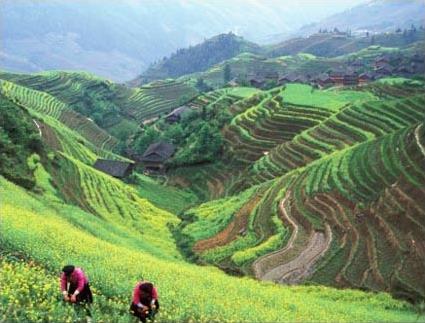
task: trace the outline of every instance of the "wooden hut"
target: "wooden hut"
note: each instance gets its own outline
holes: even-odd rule
[[[96,169],[116,178],[124,178],[128,176],[132,173],[135,164],[131,162],[127,162],[114,160],[98,159],[93,166]]]
[[[140,160],[144,164],[145,170],[149,172],[164,173],[166,169],[165,162],[174,154],[175,150],[174,145],[168,143],[162,142],[156,142],[158,143],[151,144],[144,153]]]
[[[183,113],[189,110],[190,108],[186,106],[182,106],[180,107],[179,107],[170,112],[169,114],[165,116],[165,120],[169,123],[175,123],[180,121]]]

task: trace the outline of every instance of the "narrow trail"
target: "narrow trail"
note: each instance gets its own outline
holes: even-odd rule
[[[40,125],[39,125],[35,119],[33,119],[33,121],[35,124],[39,132],[39,136],[42,137],[42,133]]]
[[[415,130],[415,136],[416,142],[418,145],[423,155],[425,156],[425,146],[421,143],[420,139],[420,135],[419,133],[420,129],[423,125],[422,124],[418,126]]]
[[[288,241],[288,242],[284,248],[278,250],[271,253],[265,255],[257,259],[252,265],[255,276],[258,279],[263,279],[264,273],[263,269],[265,264],[278,256],[281,256],[291,249],[293,247],[293,243],[296,238],[298,234],[299,229],[297,223],[289,217],[285,208],[285,204],[289,199],[291,193],[288,189],[284,198],[280,201],[279,206],[279,211],[284,221],[292,227],[292,231],[291,236]]]
[[[300,253],[298,257],[287,263],[276,267],[265,275],[264,280],[272,280],[280,282],[278,283],[294,284],[300,282],[311,274],[314,263],[328,250],[332,237],[331,228],[326,223],[326,233],[320,232],[314,232],[310,239],[307,247]]]
[[[253,267],[255,275],[258,279],[278,282],[280,283],[293,284],[298,283],[310,275],[315,263],[329,248],[332,237],[332,232],[329,225],[325,223],[325,233],[319,231],[315,231],[310,235],[307,246],[299,253],[297,257],[288,262],[276,266],[270,270],[266,270],[267,264],[280,261],[290,251],[294,248],[294,243],[299,232],[299,227],[295,220],[290,218],[285,207],[291,193],[288,191],[284,199],[280,202],[279,207],[282,217],[292,228],[292,233],[290,239],[285,247],[274,252],[266,255],[258,259],[253,263]]]

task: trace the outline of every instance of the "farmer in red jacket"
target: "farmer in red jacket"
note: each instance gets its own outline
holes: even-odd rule
[[[158,294],[157,290],[152,283],[144,280],[138,283],[137,283],[133,291],[133,297],[132,302],[130,308],[131,313],[135,316],[139,318],[141,322],[146,322],[146,318],[152,319],[155,315],[159,309]]]
[[[81,268],[77,268],[72,265],[68,265],[63,267],[60,281],[60,285],[61,291],[66,302],[79,303],[85,303],[89,304],[93,302],[92,292],[91,292],[88,280],[86,276]]]

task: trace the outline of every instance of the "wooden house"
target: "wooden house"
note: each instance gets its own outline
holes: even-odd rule
[[[253,77],[250,77],[248,80],[251,86],[255,87],[256,88],[260,88],[264,87],[265,83],[265,79],[261,77],[257,76]]]
[[[344,72],[339,70],[333,70],[335,71],[331,71],[331,74],[330,72],[329,76],[333,84],[337,86],[343,86],[344,84]]]
[[[175,123],[180,121],[183,113],[189,110],[190,108],[186,106],[182,106],[180,107],[179,107],[170,112],[169,114],[165,116],[165,120],[169,123]]]
[[[376,73],[381,75],[382,76],[389,76],[393,74],[394,69],[391,65],[387,64],[383,64],[383,65],[376,69]]]
[[[369,72],[365,72],[365,73],[360,74],[358,78],[358,84],[360,85],[364,85],[374,80],[374,76],[373,74]]]
[[[318,86],[322,88],[332,85],[333,83],[328,73],[323,73],[319,75],[314,81]]]
[[[382,55],[384,56],[377,57],[374,62],[374,66],[376,70],[383,66],[390,63],[390,57],[387,55]]]
[[[239,85],[239,84],[236,78],[234,78],[228,82],[227,85],[231,87],[238,87]]]
[[[303,75],[294,73],[289,73],[279,78],[278,83],[279,85],[283,85],[289,83],[306,83],[308,82],[308,78]]]
[[[156,142],[158,143],[151,144],[144,153],[140,159],[145,168],[146,172],[163,173],[166,171],[165,163],[169,158],[173,156],[175,149],[174,145],[168,143],[162,142]]]
[[[127,162],[114,160],[98,159],[93,166],[96,169],[116,178],[124,178],[130,175],[131,175],[132,172],[134,168],[135,164],[131,162]]]
[[[358,73],[353,71],[346,71],[348,72],[344,73],[343,80],[343,85],[346,86],[354,86],[358,84]]]

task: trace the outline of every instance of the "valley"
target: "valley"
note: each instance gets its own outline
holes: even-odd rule
[[[425,58],[423,54],[425,34],[419,27],[410,38],[400,33],[375,34],[374,39],[344,37],[335,41],[335,32],[320,33],[270,46],[257,46],[229,32],[169,56],[128,83],[117,83],[87,72],[57,71],[24,74],[0,70],[0,322],[81,322],[81,314],[61,303],[57,285],[59,269],[69,263],[79,264],[88,274],[95,298],[91,313],[97,322],[130,322],[129,307],[133,285],[143,277],[155,283],[160,293],[161,308],[156,322],[353,322],[416,322],[425,319],[421,306],[425,299]],[[209,51],[210,61],[201,59]],[[221,49],[231,43],[226,53]]]

